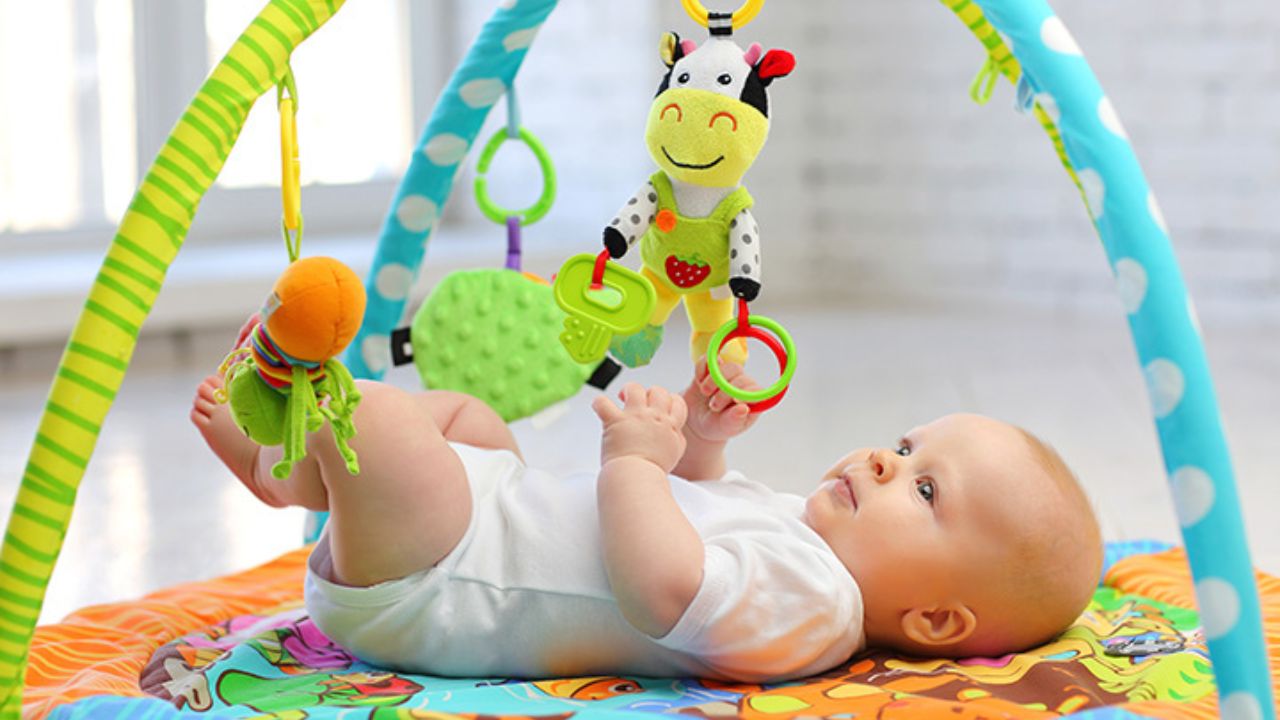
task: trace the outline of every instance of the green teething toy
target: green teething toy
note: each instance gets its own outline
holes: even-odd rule
[[[551,287],[520,272],[497,268],[452,272],[436,287],[415,315],[410,333],[414,362],[427,388],[461,391],[483,399],[508,422],[535,414],[544,408],[576,394],[592,374],[595,367],[574,362],[556,339],[565,316],[553,300]]]
[[[609,263],[607,249],[598,255],[580,254],[568,259],[557,274],[553,288],[556,302],[570,316],[564,320],[564,331],[559,337],[570,356],[582,363],[593,363],[604,357],[614,334],[625,335],[641,330],[652,315],[657,299],[656,292],[650,281],[638,273],[615,263]]]

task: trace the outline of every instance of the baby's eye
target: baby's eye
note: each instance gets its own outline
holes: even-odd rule
[[[923,479],[916,482],[916,490],[926,502],[933,504],[936,496],[936,490],[933,479]]]
[[[905,457],[911,455],[911,450],[909,446],[904,443],[898,447],[895,451],[899,456]]]
[[[690,75],[687,71],[679,75],[677,79],[678,83],[683,84],[688,83],[690,79]]]
[[[726,86],[732,84],[732,79],[731,74],[725,73],[717,76],[717,82],[722,85]]]

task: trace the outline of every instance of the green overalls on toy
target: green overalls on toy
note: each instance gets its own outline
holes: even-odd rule
[[[629,336],[615,338],[610,349],[618,360],[631,367],[647,364],[661,343],[664,325],[677,304],[683,299],[691,327],[691,356],[695,361],[702,357],[714,332],[733,317],[734,299],[726,290],[722,299],[713,298],[711,289],[725,287],[729,278],[729,225],[738,214],[752,206],[753,198],[741,185],[724,197],[708,217],[689,217],[679,213],[670,180],[664,171],[656,171],[650,179],[658,197],[656,218],[641,239],[642,274],[652,282],[657,294],[657,303],[647,327]],[[726,346],[721,355],[727,360],[743,364],[747,355],[744,341],[736,341]]]

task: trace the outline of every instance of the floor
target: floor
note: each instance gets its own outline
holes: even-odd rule
[[[1073,466],[1092,497],[1108,539],[1178,538],[1145,391],[1123,319],[1054,319],[1028,312],[950,309],[780,306],[769,310],[790,329],[800,350],[800,367],[786,401],[762,418],[750,438],[731,449],[731,464],[783,490],[805,493],[828,463],[851,447],[890,442],[910,426],[956,410],[981,412],[1021,424],[1051,442]],[[85,604],[133,598],[152,589],[246,568],[297,546],[302,535],[303,513],[262,507],[219,466],[186,418],[196,383],[220,360],[233,327],[214,333],[149,338],[140,345],[81,486],[80,497],[41,620],[48,623]],[[1280,504],[1280,375],[1280,344],[1277,335],[1206,325],[1204,332],[1235,465],[1255,565],[1280,575],[1280,538],[1274,515]],[[7,505],[16,490],[60,349],[0,353],[0,496]],[[587,407],[593,391],[578,394],[558,416],[517,423],[516,430],[529,461],[559,469],[586,468],[595,460],[598,425]],[[667,346],[652,367],[627,374],[638,381],[681,386],[688,370],[682,339],[688,329],[672,326]],[[387,379],[407,388],[418,382],[412,369],[400,368]],[[767,362],[758,359],[750,367],[757,376],[773,379]]]

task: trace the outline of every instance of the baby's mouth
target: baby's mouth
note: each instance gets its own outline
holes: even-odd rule
[[[852,507],[852,510],[856,513],[858,509],[858,502],[856,494],[854,491],[851,479],[848,475],[840,475],[840,481],[843,482],[848,493]]]

